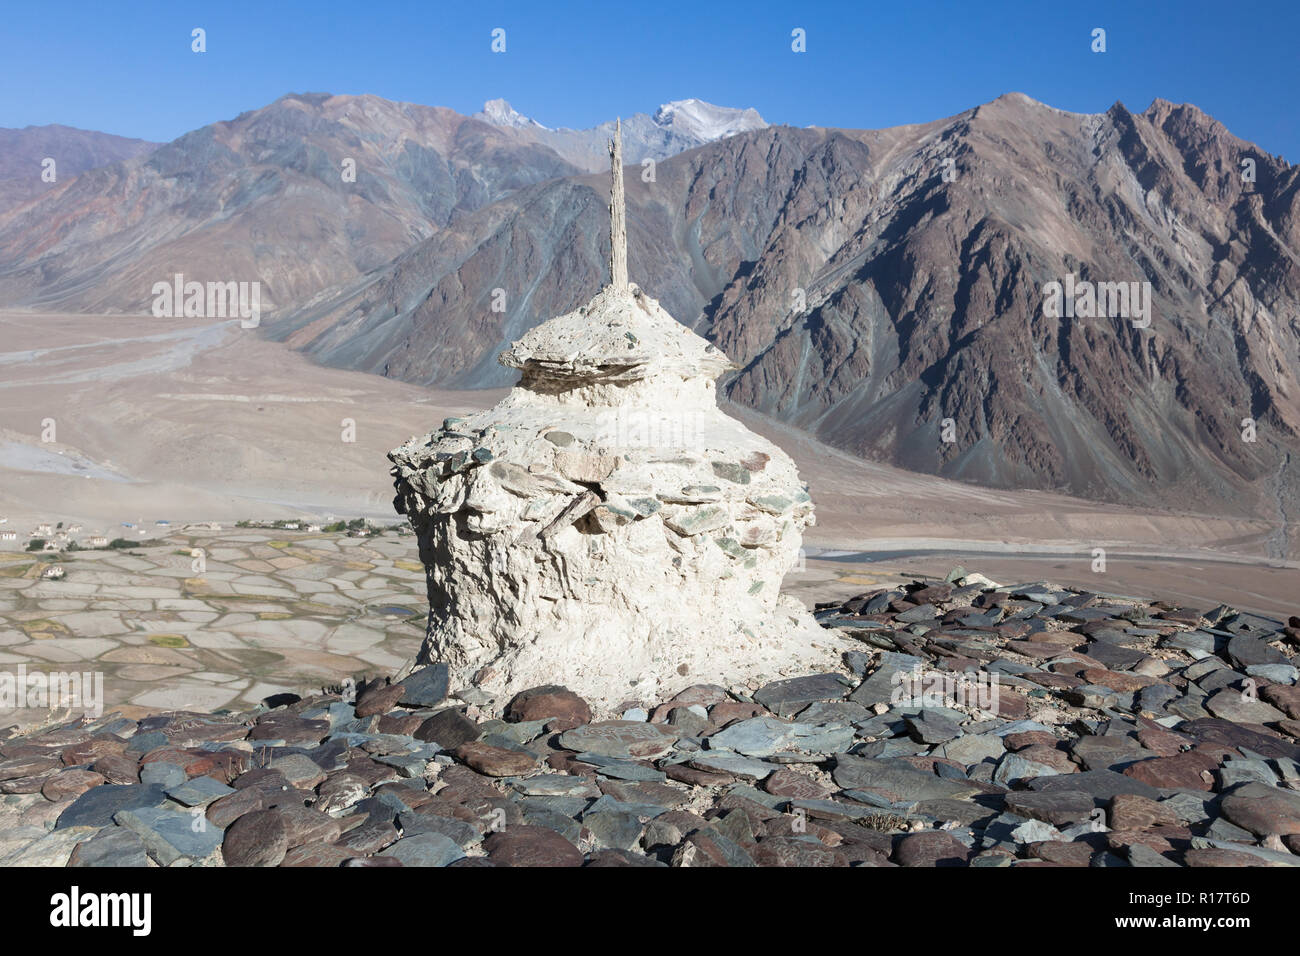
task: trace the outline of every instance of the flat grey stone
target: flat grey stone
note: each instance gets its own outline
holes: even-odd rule
[[[812,702],[842,699],[850,690],[843,682],[838,674],[826,673],[771,682],[754,693],[754,700],[778,716],[790,717]]]
[[[149,807],[160,807],[168,800],[163,787],[157,784],[103,784],[87,791],[75,799],[58,817],[55,830],[73,826],[89,826],[102,827],[111,825],[115,814],[121,811]]]
[[[739,721],[714,734],[708,738],[710,750],[730,750],[747,756],[765,757],[786,748],[794,736],[789,723],[772,717],[758,717]]]
[[[878,759],[839,755],[832,775],[836,784],[844,789],[860,789],[880,792],[895,800],[912,801],[969,796],[983,791],[967,782],[949,780],[915,768],[901,760],[889,758]]]
[[[449,689],[449,669],[447,664],[440,662],[416,670],[399,683],[404,692],[398,702],[404,706],[426,707],[434,707],[446,699]]]
[[[1127,857],[1130,865],[1136,867],[1178,867],[1179,865],[1155,850],[1140,843],[1131,843],[1127,849]]]
[[[632,757],[652,759],[664,755],[672,748],[676,735],[656,724],[628,721],[607,721],[587,725],[563,732],[559,738],[560,746],[578,752],[586,752],[615,757]]]
[[[910,716],[905,719],[911,738],[916,742],[932,745],[941,744],[960,736],[963,732],[957,723],[940,714],[927,710],[918,716]]]
[[[1240,669],[1251,665],[1278,664],[1289,664],[1288,659],[1279,651],[1271,646],[1261,638],[1239,634],[1229,639],[1227,651],[1229,657]]]
[[[170,866],[182,861],[199,862],[213,855],[221,845],[225,830],[210,822],[200,813],[146,807],[138,809],[120,811],[114,815],[114,822],[134,832],[144,845],[149,856],[161,866]]]
[[[1005,745],[1000,737],[991,733],[982,733],[978,734],[969,734],[944,743],[935,751],[936,755],[951,759],[966,765],[976,764],[986,760],[997,760],[1005,751]]]
[[[631,803],[617,800],[605,794],[590,805],[583,813],[583,820],[589,814],[608,812],[617,812],[630,814],[639,817],[655,818],[668,811],[666,807],[648,803]]]
[[[1262,724],[1284,719],[1283,713],[1262,700],[1245,696],[1240,689],[1225,687],[1212,694],[1205,703],[1205,709],[1216,717],[1239,723],[1249,723]]]
[[[179,765],[160,761],[155,761],[143,765],[140,771],[141,782],[146,785],[157,784],[166,789],[178,786],[186,781],[187,775],[183,767]]]
[[[1042,821],[1058,827],[1071,825],[1091,819],[1096,806],[1094,798],[1086,792],[1061,790],[1054,792],[1021,791],[1008,793],[1005,798],[1006,811],[1028,818]]]
[[[166,793],[171,799],[187,807],[205,806],[212,801],[235,792],[234,789],[208,776],[198,776],[168,789]]]
[[[422,832],[409,836],[404,836],[378,854],[383,857],[391,857],[399,859],[404,867],[444,867],[465,856],[463,848],[452,839],[440,833],[432,832]]]
[[[725,751],[710,751],[693,755],[689,762],[691,766],[701,770],[731,774],[738,777],[755,780],[763,780],[779,767],[764,761]]]
[[[1033,761],[1015,753],[1006,753],[1001,757],[993,774],[993,781],[1004,786],[1011,786],[1022,781],[1041,778],[1060,774],[1058,770],[1046,764]]]
[[[78,844],[68,863],[68,867],[148,867],[148,861],[145,848],[138,836],[128,829],[114,826],[101,830],[89,839]]]
[[[1076,790],[1091,794],[1095,799],[1108,800],[1121,793],[1135,794],[1157,800],[1161,797],[1160,791],[1147,784],[1128,776],[1108,770],[1088,770],[1069,774],[1039,777],[1029,783],[1030,789],[1042,792],[1066,790]]]
[[[460,847],[467,848],[482,841],[482,835],[476,828],[462,820],[440,816],[434,813],[422,813],[408,810],[398,814],[398,824],[403,833],[403,839],[422,833],[437,833],[452,840]]]
[[[1293,685],[1297,682],[1299,671],[1292,664],[1260,664],[1256,665],[1249,665],[1245,669],[1248,676],[1262,678],[1277,684]]]
[[[643,826],[635,814],[613,811],[584,813],[582,820],[582,826],[589,831],[598,848],[631,850],[637,846],[641,837]]]
[[[1204,835],[1217,840],[1232,842],[1241,842],[1253,844],[1258,840],[1251,832],[1221,817],[1214,820],[1212,824],[1207,828]]]
[[[592,783],[581,777],[558,773],[547,773],[528,777],[509,777],[504,779],[505,783],[517,792],[531,796],[556,796],[596,798],[600,792]]]
[[[581,840],[581,825],[572,817],[544,807],[525,807],[523,811],[525,822],[531,825],[544,827],[558,833],[575,845]]]
[[[888,652],[883,652],[876,668],[849,696],[849,700],[869,708],[878,703],[893,703],[900,699],[902,687],[900,683],[901,675],[913,673],[916,668],[925,668],[925,661],[918,656]]]

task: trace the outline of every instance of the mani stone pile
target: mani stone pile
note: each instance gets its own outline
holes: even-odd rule
[[[739,687],[693,685],[668,700],[627,700],[620,719],[593,722],[588,702],[558,685],[527,689],[500,705],[479,687],[450,689],[445,665],[426,666],[398,682],[372,681],[350,702],[333,693],[274,701],[242,714],[164,713],[138,721],[112,715],[0,740],[0,865],[452,866],[1268,866],[1300,862],[1300,698],[1293,661],[1300,629],[1224,607],[1203,611],[1037,584],[1005,587],[959,569],[944,582],[921,581],[818,609],[820,622],[856,644],[835,671]],[[964,696],[934,675],[966,675],[991,694]],[[945,686],[959,699],[933,700],[933,689]]]

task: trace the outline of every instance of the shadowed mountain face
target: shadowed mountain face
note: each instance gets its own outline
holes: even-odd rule
[[[72,178],[88,170],[146,154],[160,144],[98,132],[52,124],[18,129],[0,128],[0,212],[55,188],[58,182]],[[53,182],[48,181],[46,160],[53,160]]]
[[[1300,448],[1300,174],[1191,107],[1157,101],[1144,113],[1069,114],[1012,94],[948,120],[880,131],[755,127],[656,162],[652,182],[628,166],[630,276],[677,317],[717,343],[741,367],[724,382],[728,396],[860,456],[995,486],[1056,489],[1093,498],[1260,515],[1278,522],[1281,554],[1300,490],[1289,464]],[[500,104],[481,120],[367,97],[296,97],[185,136],[148,157],[93,171],[0,218],[0,303],[144,311],[152,283],[181,270],[196,279],[260,279],[265,303],[279,305],[268,332],[324,362],[447,387],[496,387],[512,380],[495,355],[530,327],[588,301],[606,278],[608,177],[591,158],[545,145],[546,131]],[[1044,308],[1053,282],[1103,291],[1099,314]],[[715,135],[734,119],[693,108],[667,124]],[[357,157],[357,183],[341,182],[339,162]],[[1139,283],[1126,317],[1116,283]]]
[[[1300,487],[1287,458],[1300,447],[1300,204],[1297,169],[1232,136],[1197,109],[1158,101],[1140,116],[1118,104],[1104,115],[1068,114],[1013,94],[946,121],[876,132],[768,128],[726,138],[659,163],[655,183],[628,176],[631,276],[682,320],[706,334],[742,367],[726,381],[727,395],[851,452],[918,470],[997,486],[1057,489],[1093,498],[1250,512],[1287,522]],[[387,267],[287,316],[274,333],[329,363],[360,367],[409,381],[478,388],[510,381],[494,355],[529,327],[586,301],[606,277],[605,177],[597,174],[530,187],[463,220],[455,231],[423,241]],[[1150,326],[1141,313],[1141,284],[1127,318],[1105,285],[1099,315],[1049,316],[1043,290],[1071,274],[1076,283],[1150,283]],[[1243,180],[1242,159],[1254,160],[1254,182]],[[1242,438],[1247,418],[1255,421],[1254,442]]]

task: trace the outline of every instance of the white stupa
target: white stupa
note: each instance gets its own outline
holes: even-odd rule
[[[820,628],[799,602],[778,593],[783,577],[798,558],[803,529],[813,521],[813,505],[789,456],[717,409],[715,381],[733,365],[721,351],[683,326],[628,280],[620,129],[616,127],[612,156],[610,283],[586,306],[533,328],[499,358],[522,373],[520,382],[498,406],[469,418],[445,420],[442,428],[391,451],[399,512],[407,514],[418,537],[432,609],[420,663],[443,661],[451,667],[453,687],[474,683],[503,704],[517,691],[545,684],[563,684],[605,711],[631,698],[651,702],[695,683],[739,684],[834,666],[845,644],[835,633]]]

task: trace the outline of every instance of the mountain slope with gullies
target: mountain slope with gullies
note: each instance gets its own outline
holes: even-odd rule
[[[149,153],[161,144],[55,124],[17,128],[0,128],[0,212],[39,196],[57,185],[88,170]]]
[[[260,281],[263,308],[301,302],[320,290],[387,263],[416,242],[450,226],[458,218],[527,185],[580,171],[549,149],[448,109],[393,102],[374,97],[292,93],[261,109],[193,131],[145,156],[93,169],[0,216],[0,304],[92,312],[148,312],[152,285],[180,273],[195,281]]]
[[[994,487],[1046,489],[1109,501],[1250,515],[1277,522],[1273,556],[1297,553],[1290,522],[1300,503],[1300,174],[1191,106],[1157,101],[1141,114],[1117,104],[1103,114],[1071,114],[1012,93],[946,120],[876,131],[765,126],[755,113],[672,103],[646,122],[677,137],[720,137],[645,167],[629,163],[627,179],[630,276],[677,318],[718,344],[740,367],[723,381],[726,397],[861,457]],[[0,216],[0,305],[87,312],[147,312],[153,284],[181,271],[188,279],[261,281],[265,332],[324,362],[424,384],[470,389],[511,383],[495,356],[528,329],[591,299],[606,277],[608,173],[595,167],[590,129],[569,159],[537,138],[549,132],[500,103],[480,119],[376,98],[290,95],[263,109],[194,132],[150,154],[89,171]],[[1116,315],[1058,317],[1044,306],[1050,283],[1150,283],[1150,324]],[[345,184],[338,171],[345,157],[357,159],[357,183]]]
[[[1285,526],[1300,497],[1300,481],[1289,464],[1300,445],[1300,183],[1296,168],[1235,137],[1196,108],[1157,101],[1141,115],[1117,104],[1104,114],[1070,114],[1014,93],[947,120],[881,131],[769,128],[736,134],[658,163],[654,183],[627,176],[631,276],[680,320],[707,335],[741,367],[724,382],[727,396],[855,454],[921,471],[995,486],[1050,489],[1098,499],[1271,516],[1280,522],[1275,557],[1297,549]],[[328,363],[358,367],[410,381],[471,388],[509,383],[494,355],[525,330],[586,300],[605,276],[607,176],[597,174],[534,185],[462,219],[454,231],[425,240],[385,267],[286,315],[273,332]],[[1044,289],[1069,275],[1078,283],[1150,282],[1150,317],[1048,317]],[[1241,160],[1254,160],[1254,182],[1243,181]],[[1254,442],[1243,438],[1245,418],[1254,420]]]

